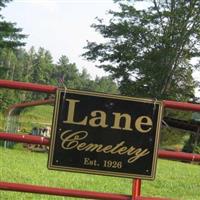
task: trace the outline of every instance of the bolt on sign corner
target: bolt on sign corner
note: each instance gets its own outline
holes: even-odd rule
[[[48,163],[48,168],[51,169],[94,174],[115,176],[131,178],[154,179],[155,175],[159,135],[161,122],[162,108],[162,103],[158,101],[114,95],[73,90],[66,90],[58,89],[56,97],[56,104],[54,110],[54,115]]]

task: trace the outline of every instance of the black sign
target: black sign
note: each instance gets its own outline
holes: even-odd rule
[[[95,174],[147,179],[153,179],[155,175],[159,134],[161,121],[162,107],[161,102],[151,100],[134,98],[122,96],[71,90],[58,90],[57,93],[54,115],[50,149],[48,164],[48,169],[54,169],[75,172],[82,172]]]

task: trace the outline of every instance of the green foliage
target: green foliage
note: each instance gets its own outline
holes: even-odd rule
[[[116,84],[113,84],[113,80],[111,76],[107,76],[109,77],[101,77],[103,78],[96,77],[95,82],[95,86],[94,90],[100,92],[104,92],[106,91],[108,93],[113,93],[115,94],[119,93],[118,89]]]
[[[61,56],[57,64],[57,65],[54,66],[54,72],[53,79],[57,85],[61,85],[63,88],[63,85],[67,85],[65,86],[71,88],[76,88],[79,84],[79,77],[78,70],[75,64],[76,63],[70,63],[68,58],[65,56]]]
[[[18,94],[16,91],[12,90],[5,89],[1,89],[0,92],[0,111],[6,111],[10,105],[12,105],[18,102],[19,100],[20,102],[20,91]]]
[[[161,141],[160,139],[161,147],[167,148],[166,147],[172,148],[176,147],[180,150],[191,153],[200,153],[199,149],[200,145],[200,138],[196,132],[190,132],[179,129],[174,128],[169,126],[170,127],[166,127],[161,130]],[[181,111],[169,109],[165,109],[165,117],[186,121],[188,122],[188,124],[198,125],[199,127],[199,122],[197,121],[195,121],[194,117],[195,115],[198,116],[198,113],[195,113],[191,111]]]
[[[183,146],[183,151],[186,152],[191,153],[195,153],[200,154],[200,138],[199,133],[194,133],[192,134],[191,134],[189,138],[185,143],[184,148]]]
[[[28,52],[23,49],[19,49],[14,51],[10,49],[3,49],[0,53],[0,79],[14,80],[19,81],[36,83],[54,85],[60,87],[65,87],[69,88],[87,90],[92,91],[96,91],[108,93],[118,93],[117,84],[109,77],[96,78],[96,80],[91,80],[90,76],[85,69],[80,73],[75,63],[70,63],[68,58],[65,56],[61,56],[57,64],[54,64],[52,58],[51,53],[43,48],[39,48],[37,52],[32,46]],[[37,99],[49,98],[48,95],[36,92],[28,92],[16,91],[1,89],[0,92],[0,103],[1,101],[0,111],[5,110],[11,105],[17,102],[39,100]]]
[[[4,130],[4,126],[5,122],[3,114],[0,112],[0,131],[3,131]]]
[[[0,0],[0,12],[2,9],[3,8],[7,5],[5,4],[9,2],[12,0]],[[1,15],[0,14],[0,16],[1,16]]]
[[[120,90],[122,94],[144,97],[148,97],[162,99],[173,99],[185,101],[194,96],[194,88],[196,84],[192,77],[193,68],[200,65],[193,66],[189,63],[192,57],[199,56],[200,21],[199,0],[189,1],[163,1],[157,0],[148,2],[148,6],[139,9],[135,6],[138,1],[132,1],[118,0],[120,11],[109,11],[110,19],[106,24],[102,19],[98,19],[97,23],[91,26],[102,35],[106,39],[103,43],[89,42],[85,48],[87,51],[82,55],[89,60],[96,60],[100,62],[99,67],[109,72],[114,78],[118,80]]]
[[[15,48],[25,44],[21,40],[25,38],[25,35],[21,34],[22,29],[16,28],[16,24],[4,21],[2,15],[0,15],[0,79],[14,80],[26,82],[45,84],[58,86],[63,87],[65,86],[69,88],[80,89],[94,91],[99,91],[108,93],[112,92],[113,93],[117,93],[117,87],[115,83],[109,78],[104,77],[94,81],[92,80],[86,70],[79,72],[75,63],[70,63],[68,58],[64,55],[60,57],[58,63],[54,64],[52,58],[51,53],[43,48],[39,48],[37,52],[33,47],[28,51],[21,48]],[[49,96],[41,93],[33,92],[18,92],[7,90],[0,90],[0,111],[4,111],[11,105],[17,102],[31,101],[45,98],[49,98]],[[0,11],[5,7],[9,0],[0,0]],[[104,83],[106,81],[109,87]]]
[[[4,49],[0,51],[0,78],[3,79],[3,78],[8,79],[10,78],[12,81],[14,77],[14,74],[16,70],[17,59],[16,56],[12,50],[8,49]]]
[[[68,88],[80,89],[83,90],[100,92],[109,93],[118,93],[118,89],[116,84],[113,81],[111,77],[100,77],[102,78],[96,77],[95,81],[91,80],[90,76],[85,69],[80,73],[77,68],[75,64],[76,63],[70,63],[68,58],[65,56],[61,56],[58,62],[54,67],[52,77],[52,81],[54,81],[54,84],[62,87],[65,86]]]
[[[1,50],[5,48],[14,49],[20,46],[26,45],[25,44],[22,40],[27,37],[25,36],[27,35],[21,34],[22,30],[21,28],[17,28],[16,25],[16,23],[13,23],[5,21],[3,16],[2,16],[0,12],[0,50]],[[11,1],[9,0],[0,0],[0,11],[7,5],[5,4]]]
[[[160,148],[164,149],[168,149],[178,151],[182,151],[183,147],[185,143],[188,139],[190,135],[187,131],[176,129],[171,127],[165,128],[167,127],[163,127],[161,130],[160,137]]]

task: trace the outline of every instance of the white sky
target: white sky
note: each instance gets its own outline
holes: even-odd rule
[[[105,75],[105,72],[95,67],[95,63],[86,61],[80,55],[84,52],[83,47],[86,46],[86,40],[93,41],[101,41],[102,38],[90,25],[95,22],[95,17],[106,18],[106,12],[110,9],[112,10],[118,8],[113,2],[113,0],[15,0],[7,4],[7,7],[2,10],[2,13],[6,20],[17,23],[17,26],[23,28],[23,33],[28,35],[26,42],[26,50],[33,46],[37,49],[42,47],[50,51],[56,63],[61,55],[65,55],[69,58],[70,62],[75,63],[79,69],[86,68],[88,72],[94,79],[96,75],[100,76]],[[199,78],[199,72],[194,73],[195,80]],[[196,95],[200,96],[200,92]]]
[[[112,0],[15,0],[7,4],[7,7],[2,10],[2,13],[6,20],[13,22],[16,22],[18,27],[23,28],[23,33],[28,35],[28,37],[25,41],[27,50],[33,45],[36,49],[42,47],[50,51],[56,63],[61,55],[66,55],[72,63],[76,63],[80,70],[84,67],[93,78],[97,75],[101,76],[106,74],[101,70],[94,67],[95,63],[91,62],[87,62],[84,58],[80,56],[84,51],[82,47],[86,46],[86,40],[93,41],[99,41],[103,38],[94,29],[90,27],[95,21],[95,17],[105,18],[107,11],[116,7]]]

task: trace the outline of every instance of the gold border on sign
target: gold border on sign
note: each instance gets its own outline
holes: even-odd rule
[[[51,139],[48,157],[48,169],[52,169],[71,172],[80,172],[97,175],[105,175],[118,177],[131,178],[139,178],[143,179],[152,180],[155,178],[155,174],[156,170],[158,153],[159,137],[160,130],[163,110],[163,103],[160,101],[155,100],[151,99],[129,97],[120,95],[116,95],[101,93],[92,92],[69,89],[58,88],[56,92],[56,96],[54,110],[52,127],[51,132]],[[57,127],[57,122],[60,105],[60,100],[61,94],[62,92],[66,93],[82,95],[88,96],[92,96],[108,98],[115,99],[131,101],[140,102],[157,105],[159,106],[158,111],[156,130],[156,132],[154,144],[153,156],[151,169],[151,175],[141,175],[129,173],[111,172],[109,171],[79,168],[73,167],[59,167],[52,164],[53,160],[53,156],[55,144],[55,139]]]

